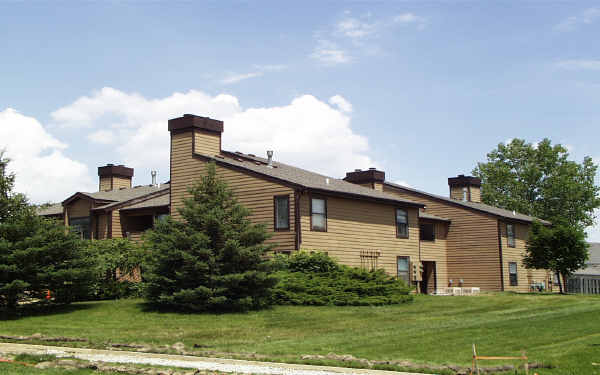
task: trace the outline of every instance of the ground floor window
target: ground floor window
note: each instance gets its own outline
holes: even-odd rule
[[[69,218],[69,225],[73,233],[77,233],[82,239],[90,239],[90,217],[82,217],[78,218]]]
[[[517,286],[518,284],[517,271],[517,263],[515,262],[509,262],[509,274],[510,286]]]
[[[410,265],[410,259],[411,258],[402,256],[397,258],[397,275],[398,279],[402,279],[407,284],[405,285],[410,285],[410,269],[409,271]]]

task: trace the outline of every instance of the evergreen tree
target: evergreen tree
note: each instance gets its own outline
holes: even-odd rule
[[[85,256],[82,241],[75,235],[65,230],[64,226],[56,221],[38,217],[23,195],[12,192],[15,176],[6,172],[8,161],[0,153],[0,309],[15,309],[21,298],[43,298],[49,289],[52,293],[54,302],[67,303],[86,294],[91,278],[91,259]]]
[[[263,242],[269,237],[264,225],[251,223],[249,219],[250,212],[236,200],[233,193],[224,182],[217,177],[214,163],[209,163],[206,175],[189,190],[191,197],[184,201],[184,205],[179,211],[183,219],[179,221],[168,218],[160,221],[146,234],[145,245],[149,251],[147,270],[145,274],[147,300],[160,306],[190,311],[240,311],[259,308],[268,304],[271,289],[277,281],[270,273],[270,264],[264,256],[272,248]]]

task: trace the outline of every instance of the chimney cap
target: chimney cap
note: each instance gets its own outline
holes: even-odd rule
[[[461,174],[456,177],[454,177],[448,178],[448,185],[454,187],[462,187],[473,186],[480,187],[481,185],[481,179],[471,176],[466,176],[463,174]]]
[[[181,117],[168,120],[168,131],[181,130],[187,130],[195,128],[220,133],[222,133],[224,128],[223,121],[212,119],[208,117],[197,116],[192,114],[185,114]]]
[[[134,169],[126,167],[123,165],[108,164],[105,166],[98,167],[98,176],[102,177],[119,176],[129,178],[133,177],[134,173]]]
[[[347,172],[344,180],[348,182],[357,183],[365,183],[378,182],[383,183],[385,180],[385,172],[376,170],[376,168],[371,168],[363,171],[359,169],[355,170],[352,172]]]

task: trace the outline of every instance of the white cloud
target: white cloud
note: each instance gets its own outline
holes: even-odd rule
[[[418,16],[412,13],[405,13],[397,15],[393,18],[393,22],[397,24],[407,25],[411,24],[415,25],[420,30],[424,29],[427,25],[427,21],[424,17]]]
[[[600,70],[600,60],[584,59],[572,59],[570,60],[562,60],[555,63],[555,66],[558,68],[568,70]]]
[[[349,63],[352,59],[345,50],[341,49],[338,45],[330,41],[324,40],[319,40],[318,43],[310,57],[315,60],[324,65],[335,65],[340,64]]]
[[[119,158],[127,165],[140,170],[158,169],[160,176],[169,176],[169,134],[167,128],[167,120],[188,113],[219,119],[225,121],[225,131],[223,135],[223,148],[234,151],[240,151],[264,156],[267,149],[273,149],[277,160],[336,177],[356,168],[366,168],[378,165],[367,155],[369,148],[367,139],[355,133],[351,127],[351,119],[346,112],[309,95],[298,96],[285,106],[242,109],[237,98],[229,95],[210,96],[202,92],[193,90],[186,93],[176,93],[164,98],[145,98],[135,94],[128,94],[112,88],[103,88],[90,96],[81,98],[55,112],[55,120],[62,126],[92,126],[102,130],[108,125],[102,120],[109,117],[115,120],[110,127],[119,132],[115,146]],[[80,122],[81,118],[90,119],[86,122]],[[70,120],[65,114],[74,114]]]
[[[352,104],[345,99],[345,98],[340,95],[334,95],[336,96],[332,96],[329,100],[329,103],[337,107],[342,111],[344,112],[351,113],[353,110]]]
[[[377,23],[370,23],[362,21],[356,18],[350,17],[346,17],[341,20],[336,24],[335,29],[338,34],[351,38],[363,38],[372,34],[377,31]]]
[[[0,112],[0,149],[6,149],[6,156],[12,160],[9,166],[9,170],[16,173],[15,190],[26,194],[32,201],[37,203],[50,201],[59,202],[75,191],[86,191],[95,190],[96,186],[94,179],[90,176],[87,166],[64,155],[63,152],[68,146],[51,135],[35,118],[26,116],[11,108],[8,108]]]
[[[566,18],[555,26],[554,29],[558,31],[564,32],[571,31],[575,30],[578,26],[582,25],[591,24],[595,22],[600,16],[600,8],[595,7],[593,8],[589,8],[585,10],[579,14],[575,16],[570,16]]]
[[[248,79],[262,76],[264,74],[261,72],[250,72],[252,73],[238,74],[232,74],[228,76],[221,80],[222,85],[223,84],[232,84]]]
[[[110,144],[114,142],[115,140],[115,135],[113,131],[109,130],[98,130],[88,135],[87,138],[94,143],[101,144]]]

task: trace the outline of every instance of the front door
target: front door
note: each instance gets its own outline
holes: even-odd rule
[[[420,290],[422,294],[429,294],[434,292],[437,288],[436,265],[436,261],[423,261],[423,271],[422,280],[420,284]]]

